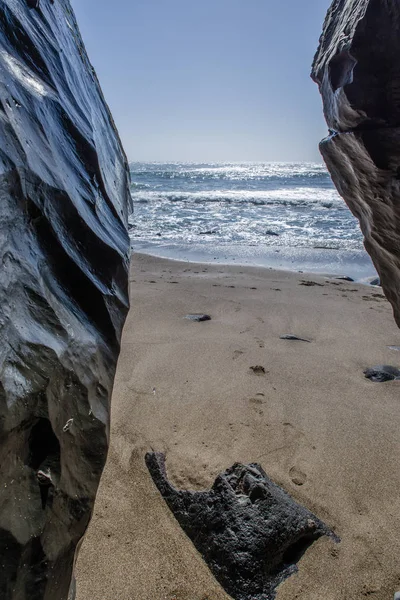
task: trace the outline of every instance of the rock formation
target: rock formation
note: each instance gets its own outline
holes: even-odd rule
[[[320,149],[337,189],[359,221],[365,240],[365,246],[371,257],[380,276],[383,289],[393,308],[396,321],[400,327],[400,67],[398,59],[400,48],[400,7],[396,0],[334,0],[327,14],[319,46],[312,68],[312,77],[318,84],[322,96],[325,116],[331,134],[321,142]]]
[[[68,0],[0,0],[0,258],[1,262],[0,295],[0,596],[1,600],[65,600],[74,596],[71,581],[75,552],[88,524],[107,452],[110,395],[118,356],[121,331],[128,308],[128,276],[129,243],[126,226],[130,201],[127,162],[95,74],[89,62]]]
[[[146,463],[154,482],[180,525],[202,555],[218,581],[235,600],[272,600],[275,596],[275,588],[286,578],[297,570],[296,564],[310,545],[322,535],[328,535],[338,541],[326,525],[306,509],[296,503],[289,495],[270,480],[258,464],[245,465],[237,464],[218,476],[211,490],[202,492],[183,491],[175,489],[167,479],[164,454],[151,452],[146,455]]]

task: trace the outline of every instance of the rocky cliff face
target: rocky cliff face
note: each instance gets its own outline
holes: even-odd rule
[[[65,600],[74,596],[71,580],[75,551],[88,525],[108,446],[109,402],[119,349],[120,334],[128,308],[127,276],[129,243],[126,227],[130,200],[126,159],[93,69],[89,62],[68,0],[0,0],[0,332],[0,599],[5,600]]]
[[[325,117],[331,134],[321,142],[320,149],[337,188],[353,213],[359,220],[365,239],[365,246],[378,270],[385,293],[393,306],[396,322],[400,327],[400,64],[398,58],[400,54],[400,6],[396,0],[334,0],[328,12],[312,70],[312,77],[318,84],[323,100]]]

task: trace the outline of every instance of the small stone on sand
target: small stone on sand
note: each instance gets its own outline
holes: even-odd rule
[[[311,343],[311,340],[305,339],[292,334],[285,334],[281,336],[280,335],[280,339],[285,340],[295,341],[299,341]]]
[[[202,322],[211,320],[211,316],[210,316],[206,314],[189,314],[184,317],[187,319],[197,322]]]
[[[380,365],[370,368],[366,369],[364,372],[365,377],[369,379],[374,382],[383,382],[400,379],[400,371],[398,368],[388,365]]]

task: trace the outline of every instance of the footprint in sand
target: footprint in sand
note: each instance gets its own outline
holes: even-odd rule
[[[266,374],[266,368],[260,365],[255,365],[257,366],[251,366],[250,369],[255,375],[262,376]]]
[[[244,354],[244,351],[239,350],[235,350],[237,351],[234,351],[233,356],[233,360],[235,360],[239,358],[240,356]]]
[[[261,397],[253,397],[248,400],[248,401],[251,406],[251,410],[255,412],[257,415],[262,416],[264,415],[264,411],[261,407],[264,403]]]
[[[324,284],[319,283],[314,281],[306,280],[300,280],[302,281],[298,284],[300,285],[308,287],[312,287],[316,286],[320,287],[324,287]]]
[[[380,298],[385,297],[383,296],[374,294],[371,296],[362,296],[362,298],[364,301],[375,302],[380,302]]]
[[[307,479],[307,475],[299,469],[296,467],[292,467],[289,472],[289,475],[292,481],[295,485],[300,486],[304,485]]]
[[[249,403],[255,404],[258,405],[262,405],[264,403],[261,397],[253,397],[249,399]]]

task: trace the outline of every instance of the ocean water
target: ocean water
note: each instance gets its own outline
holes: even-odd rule
[[[180,163],[131,163],[131,167],[134,213],[130,220],[130,232],[133,250],[147,252],[155,255],[184,260],[258,265],[278,268],[350,275],[359,280],[376,274],[363,246],[362,237],[358,224],[337,192],[324,165],[316,163],[213,163],[206,164]]]

